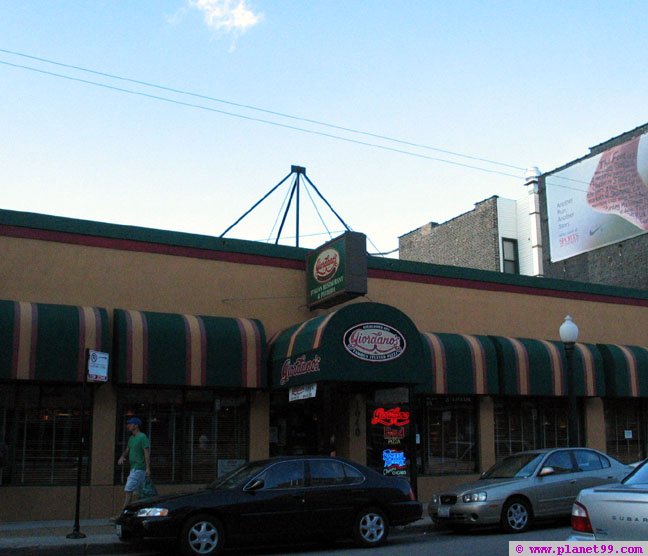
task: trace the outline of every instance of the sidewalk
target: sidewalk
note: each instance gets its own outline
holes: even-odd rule
[[[80,532],[87,536],[80,539],[69,539],[65,537],[73,531],[74,521],[45,521],[0,523],[0,555],[5,556],[66,556],[100,554],[125,554],[131,552],[142,552],[146,550],[142,544],[121,543],[115,533],[115,526],[107,519],[80,520]],[[423,518],[406,526],[393,528],[390,533],[392,536],[431,528],[431,522],[424,504]]]
[[[120,542],[115,532],[115,526],[106,519],[80,520],[80,532],[87,536],[80,539],[69,539],[65,537],[73,531],[74,521],[45,521],[0,523],[0,553],[4,556],[24,556],[28,555],[49,556],[67,556],[91,554],[119,554],[133,552],[136,548],[141,551],[141,545],[136,546]]]

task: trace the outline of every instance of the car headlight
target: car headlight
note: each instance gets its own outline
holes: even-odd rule
[[[487,500],[487,492],[477,492],[475,493],[469,493],[462,495],[462,499],[464,503],[478,502],[482,502]]]
[[[438,505],[440,500],[439,501],[439,496],[433,494],[431,498],[430,503],[434,505]]]
[[[149,508],[143,508],[138,511],[136,515],[139,517],[168,516],[168,509],[159,507],[151,507]]]

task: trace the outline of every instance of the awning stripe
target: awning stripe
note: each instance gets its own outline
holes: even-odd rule
[[[595,368],[595,364],[593,356],[590,350],[582,344],[576,342],[575,347],[581,357],[583,368],[585,387],[585,396],[596,396],[597,394]]]
[[[332,312],[323,318],[321,324],[317,328],[314,340],[313,349],[318,349],[321,345],[323,334],[326,327],[330,321],[334,316],[336,312]]]
[[[480,342],[473,336],[462,334],[461,335],[468,344],[471,350],[473,373],[475,388],[475,394],[488,394],[486,374],[486,363],[484,349]]]
[[[427,341],[433,358],[434,372],[434,393],[448,393],[447,382],[447,364],[445,348],[440,338],[436,334],[428,333],[422,333],[423,338]]]
[[[14,358],[12,366],[12,378],[27,380],[33,380],[35,376],[35,357],[37,345],[37,334],[38,314],[36,305],[28,302],[16,302],[14,308],[14,349],[13,347]]]
[[[141,311],[125,311],[126,316],[128,345],[127,356],[127,382],[133,384],[145,384],[146,382],[148,367],[148,329],[146,317]]]
[[[515,351],[516,363],[518,374],[517,373],[518,391],[521,395],[529,395],[530,391],[530,369],[528,353],[523,344],[517,338],[508,338]]]
[[[546,348],[550,358],[550,364],[552,369],[553,387],[554,395],[559,396],[565,395],[565,378],[561,355],[556,345],[545,340],[539,340]]]
[[[261,355],[262,357],[261,335],[258,327],[255,322],[249,319],[238,318],[236,320],[240,330],[241,338],[243,359],[242,363],[243,373],[243,382],[245,387],[256,388],[260,386],[261,382],[261,378],[260,374],[262,366]]]
[[[301,325],[297,327],[291,336],[288,346],[287,357],[292,357],[293,352],[297,338],[307,325],[311,321],[304,321]]]
[[[78,307],[79,317],[79,342],[78,357],[77,380],[83,381],[86,370],[86,349],[101,351],[102,323],[100,312],[96,307]]]
[[[206,383],[206,369],[205,365],[206,359],[205,355],[206,351],[206,337],[204,328],[204,324],[200,318],[192,315],[183,315],[185,325],[186,343],[186,384],[194,386],[204,386]]]
[[[620,345],[615,346],[621,351],[626,361],[630,391],[630,396],[635,397],[639,397],[640,388],[639,387],[639,381],[637,365],[637,361],[633,353],[626,346]]]

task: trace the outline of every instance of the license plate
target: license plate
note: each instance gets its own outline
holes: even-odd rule
[[[118,524],[116,526],[116,532],[118,537],[121,537],[122,535],[122,526]]]
[[[438,516],[441,517],[449,517],[450,515],[450,507],[448,506],[439,506],[438,511]]]

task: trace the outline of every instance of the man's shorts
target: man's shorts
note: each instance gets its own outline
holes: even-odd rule
[[[146,474],[145,470],[131,469],[124,488],[124,492],[137,492],[144,483],[146,478]]]

